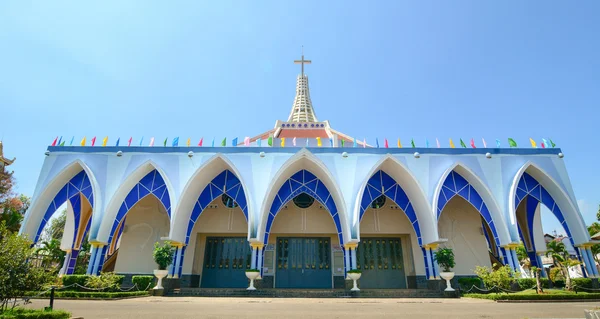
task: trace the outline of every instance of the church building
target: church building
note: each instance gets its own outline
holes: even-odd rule
[[[72,274],[84,237],[92,244],[88,275],[110,270],[123,275],[151,274],[157,267],[152,258],[154,242],[168,241],[177,249],[168,277],[179,278],[181,287],[234,288],[248,287],[245,269],[260,269],[260,288],[344,288],[348,270],[362,270],[360,288],[427,288],[429,280],[439,279],[440,269],[432,256],[441,247],[452,247],[456,258],[455,276],[474,276],[475,266],[508,265],[517,271],[521,268],[514,248],[523,241],[533,265],[540,265],[546,250],[540,210],[542,204],[561,222],[587,277],[598,277],[590,249],[591,242],[569,179],[561,150],[557,148],[446,148],[373,146],[334,129],[328,121],[319,119],[310,97],[308,78],[303,69],[309,61],[302,56],[293,105],[287,120],[277,120],[274,127],[261,134],[227,146],[51,146],[47,149],[31,205],[22,224],[21,232],[37,242],[43,229],[59,207],[66,203],[67,223],[60,247],[67,252],[61,273]]]

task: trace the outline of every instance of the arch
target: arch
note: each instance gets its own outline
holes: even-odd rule
[[[166,189],[165,193],[167,194],[169,200],[168,205],[163,204],[167,210],[170,218],[171,214],[171,194],[174,194],[171,184],[163,170],[153,161],[149,160],[140,165],[122,181],[105,208],[104,215],[97,233],[94,232],[94,227],[92,227],[90,235],[97,242],[110,244],[110,240],[115,232],[115,225],[114,221],[118,219],[117,215],[122,214],[121,218],[126,215],[122,211],[123,204],[127,197],[130,196],[129,202],[137,195],[131,194],[134,189],[139,189],[137,186],[143,178],[147,177],[150,172],[155,171],[164,184]],[[148,186],[143,186],[141,189],[142,193],[149,189]],[[138,196],[138,200],[142,198],[142,196]],[[132,205],[125,210],[134,206]]]
[[[33,198],[31,206],[26,214],[20,230],[20,234],[25,234],[35,242],[39,241],[39,235],[54,212],[67,200],[84,191],[84,195],[92,207],[94,211],[100,204],[99,188],[92,171],[83,161],[78,159],[66,165],[59,173],[58,172],[40,193]]]
[[[507,224],[497,202],[489,189],[477,175],[466,166],[460,163],[455,163],[453,166],[446,170],[439,182],[434,195],[433,202],[435,209],[436,219],[439,219],[441,213],[446,204],[456,195],[464,199],[474,207],[480,213],[487,225],[491,230],[494,236],[493,240],[499,245],[505,245],[511,242]]]
[[[419,221],[418,225],[420,234],[419,245],[438,241],[437,226],[432,216],[429,202],[417,180],[407,167],[396,158],[389,154],[381,159],[371,170],[362,184],[357,195],[354,211],[354,217],[353,238],[360,239],[360,219],[366,208],[370,202],[364,205],[365,195],[369,182],[378,171],[381,171],[390,177],[395,182],[390,187],[403,192],[410,203],[411,213],[414,211],[414,219]],[[401,207],[406,209],[408,205]],[[399,207],[402,205],[397,203]]]
[[[203,211],[214,199],[225,194],[234,200],[243,212],[247,222],[248,220],[248,210],[245,192],[240,181],[234,173],[228,170],[224,170],[209,183],[200,194],[192,211],[191,214],[186,232],[185,245],[189,243],[190,236],[195,224]]]
[[[307,170],[303,169],[294,174],[281,185],[272,203],[266,223],[265,229],[264,244],[267,244],[270,231],[273,222],[276,216],[284,205],[299,194],[305,193],[311,196],[319,202],[322,206],[326,207],[332,218],[335,224],[340,243],[343,243],[343,231],[337,207],[327,187],[319,178]]]
[[[276,197],[284,184],[290,179],[290,176],[296,176],[295,181],[299,181],[300,177],[295,175],[300,171],[305,170],[319,179],[319,182],[327,189],[335,206],[340,226],[340,245],[350,239],[349,226],[345,212],[346,207],[341,192],[332,175],[324,164],[315,156],[306,149],[303,149],[297,153],[285,162],[276,174],[271,183],[261,206],[261,217],[257,226],[257,238],[264,240],[268,239],[267,225],[271,216],[271,209]],[[306,190],[306,193],[318,199]],[[298,192],[296,195],[302,193]]]
[[[370,206],[372,202],[380,196],[384,195],[391,199],[397,206],[401,208],[411,223],[416,235],[419,246],[423,246],[419,222],[416,213],[408,197],[400,185],[390,176],[380,169],[367,182],[366,190],[363,194],[361,201],[359,221],[361,220],[366,210]]]
[[[136,184],[133,187],[129,192],[123,201],[119,210],[113,222],[112,228],[111,228],[108,242],[111,243],[114,235],[116,235],[119,226],[124,219],[129,210],[135,206],[138,202],[147,196],[153,195],[159,200],[164,207],[170,219],[171,217],[171,202],[169,192],[166,184],[161,174],[155,169],[148,173]]]
[[[533,198],[539,203],[543,203],[553,214],[563,226],[573,245],[587,244],[590,240],[585,224],[577,207],[571,200],[567,194],[552,177],[539,167],[531,162],[527,162],[517,173],[513,180],[509,195],[509,209],[511,220],[517,225],[516,212],[517,208],[524,198]]]
[[[215,172],[222,172],[226,170],[239,181],[244,199],[238,198],[238,206],[241,201],[246,203],[244,213],[247,221],[252,219],[252,212],[249,198],[245,184],[236,167],[225,157],[221,154],[216,154],[197,169],[188,181],[183,189],[179,202],[173,216],[173,220],[170,235],[171,240],[179,242],[188,242],[189,238],[183,237],[187,234],[189,236],[188,228],[193,212],[196,208],[200,194],[204,191],[215,178]],[[228,194],[231,198],[235,197]]]

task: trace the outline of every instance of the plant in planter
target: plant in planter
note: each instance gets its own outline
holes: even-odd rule
[[[162,283],[162,279],[167,276],[168,272],[167,268],[172,262],[174,254],[174,250],[170,243],[171,242],[166,242],[161,246],[159,242],[156,242],[154,246],[153,257],[158,266],[158,270],[154,270],[154,274],[158,279],[157,285],[152,289],[163,289]]]
[[[256,280],[260,275],[260,270],[256,269],[247,269],[246,268],[245,273],[248,279],[250,279],[250,284],[247,290],[256,290],[256,288],[254,286],[254,280]]]
[[[349,278],[353,280],[353,289],[352,287],[351,291],[360,291],[360,290],[357,285],[357,280],[360,279],[362,273],[361,270],[357,269],[353,269],[346,272]]]
[[[454,277],[455,273],[450,271],[455,265],[454,254],[451,248],[443,248],[437,250],[434,254],[434,259],[443,270],[440,275],[446,282],[447,286],[445,291],[455,291],[451,286],[450,280]]]

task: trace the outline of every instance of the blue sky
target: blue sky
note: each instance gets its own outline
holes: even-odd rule
[[[413,138],[418,142],[475,137],[476,141],[514,138],[525,147],[529,138],[552,138],[562,150],[585,221],[593,222],[600,199],[598,128],[600,89],[599,1],[393,1],[239,1],[158,1],[104,1],[95,3],[7,1],[0,2],[0,110],[5,153],[18,158],[13,167],[20,192],[32,195],[46,148],[58,134],[67,139],[108,135],[112,144],[117,138],[144,137],[192,139],[253,136],[272,127],[276,119],[286,119],[293,100],[295,79],[300,68],[291,62],[299,57],[301,44],[313,64],[307,67],[313,102],[319,119],[328,119],[336,129],[360,138]],[[554,218],[544,221],[546,228],[555,228]]]

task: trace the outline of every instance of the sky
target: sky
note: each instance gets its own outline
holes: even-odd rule
[[[44,151],[56,136],[80,141],[83,136],[109,136],[110,140],[149,137],[187,139],[253,136],[272,128],[277,119],[287,119],[294,98],[295,82],[300,67],[291,62],[300,58],[302,44],[313,63],[305,68],[310,80],[311,97],[319,120],[329,120],[335,129],[360,138],[416,139],[418,145],[439,138],[442,143],[450,138],[488,140],[513,138],[522,146],[528,146],[528,139],[550,138],[561,148],[585,222],[593,223],[600,199],[599,133],[598,128],[600,92],[599,1],[369,1],[111,1],[64,2],[0,1],[0,131],[6,157],[18,157],[11,167],[15,172],[18,192],[32,196],[44,158]],[[544,230],[549,232],[559,224],[547,211],[544,215]]]

